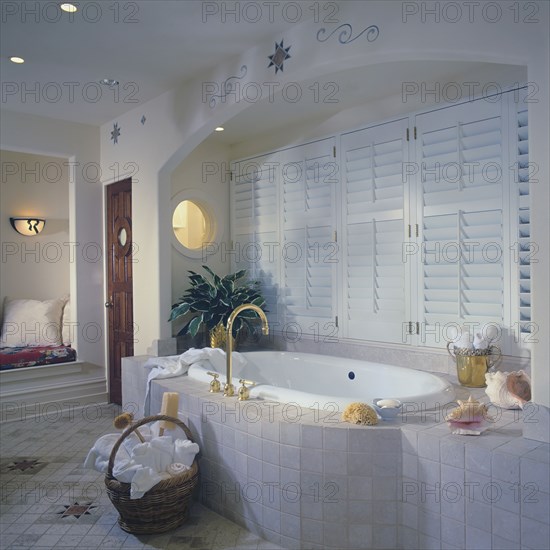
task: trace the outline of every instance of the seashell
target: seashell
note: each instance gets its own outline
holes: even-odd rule
[[[487,414],[487,405],[479,403],[470,396],[468,401],[457,400],[458,406],[449,413],[445,418],[453,434],[466,435],[479,435],[488,428],[493,419]]]
[[[378,417],[374,409],[365,403],[355,402],[348,405],[344,410],[342,416],[343,421],[355,424],[370,425],[376,425],[378,422]]]
[[[517,409],[522,408],[525,403],[531,400],[531,382],[529,376],[522,370],[508,373],[497,371],[493,373],[488,372],[485,376],[487,387],[485,391],[492,403],[502,408],[509,409]]]

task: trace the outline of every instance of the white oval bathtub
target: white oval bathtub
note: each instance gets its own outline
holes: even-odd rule
[[[238,388],[240,377],[256,382],[256,386],[251,388],[250,396],[258,398],[286,403],[295,403],[303,407],[316,408],[331,403],[337,405],[340,411],[350,403],[359,401],[371,404],[374,398],[392,398],[413,404],[409,410],[432,409],[439,405],[446,404],[454,400],[454,390],[450,383],[437,376],[421,371],[396,366],[337,357],[305,353],[261,351],[262,352],[246,352],[241,355],[247,360],[244,366],[233,364],[233,384]],[[206,382],[213,380],[206,372],[216,370],[207,360],[191,365],[188,372],[189,377]],[[218,368],[222,387],[226,380],[225,369]]]

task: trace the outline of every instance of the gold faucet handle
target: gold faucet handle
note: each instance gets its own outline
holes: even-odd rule
[[[210,390],[208,390],[212,393],[215,393],[220,392],[221,386],[221,385],[218,379],[219,378],[219,374],[214,372],[208,371],[207,370],[207,374],[213,377],[212,381],[210,383]]]
[[[256,383],[252,381],[245,379],[240,379],[239,382],[243,386],[239,387],[238,394],[238,400],[241,401],[248,400],[250,396],[250,391],[246,384],[250,386],[254,386]]]

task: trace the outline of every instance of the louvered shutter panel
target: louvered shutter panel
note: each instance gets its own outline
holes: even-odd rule
[[[427,346],[441,347],[444,343],[445,325],[449,323],[480,323],[493,322],[503,327],[505,321],[504,300],[504,253],[503,212],[504,208],[503,195],[506,174],[503,160],[502,115],[502,101],[491,102],[483,99],[415,116],[417,130],[416,155],[420,178],[417,205],[421,229],[420,266],[420,317],[423,331],[421,342]]]
[[[335,219],[335,191],[338,180],[337,164],[333,155],[334,139],[327,139],[283,151],[280,177],[282,197],[282,227],[283,245],[281,259],[282,263],[283,299],[285,310],[284,323],[296,323],[299,327],[292,329],[305,334],[326,334],[334,332],[326,323],[334,323],[335,270],[338,260],[334,241]]]
[[[341,153],[343,188],[343,234],[345,292],[344,305],[348,336],[352,338],[388,342],[402,342],[402,324],[407,317],[408,310],[405,293],[408,282],[405,264],[402,259],[402,250],[405,232],[404,227],[404,201],[403,164],[408,158],[406,137],[407,119],[397,121],[354,132],[343,134],[341,138]]]
[[[517,138],[515,151],[516,155],[512,159],[516,164],[516,177],[515,186],[517,190],[518,208],[517,261],[519,299],[518,303],[519,311],[518,317],[520,338],[522,342],[530,342],[530,335],[533,327],[531,321],[531,258],[535,251],[534,244],[531,239],[530,228],[530,176],[529,153],[528,120],[528,113],[525,90],[519,90],[518,95],[518,101],[514,104],[517,117],[516,134]]]
[[[267,318],[274,326],[278,321],[278,296],[280,247],[278,233],[278,166],[277,153],[235,163],[234,170],[232,233],[233,238],[232,269],[247,269],[249,279],[260,281],[262,294],[266,300]]]

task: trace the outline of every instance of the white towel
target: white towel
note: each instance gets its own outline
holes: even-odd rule
[[[174,444],[170,436],[164,436],[152,439],[151,442],[143,443],[135,446],[133,450],[133,458],[135,462],[145,467],[149,467],[158,472],[166,471],[167,467],[174,461]]]
[[[473,338],[467,328],[463,327],[462,326],[462,331],[458,340],[455,344],[456,347],[463,348],[472,348]]]
[[[151,488],[164,479],[170,478],[170,475],[166,472],[159,473],[148,467],[142,467],[136,471],[132,479],[130,493],[130,499],[139,499]]]
[[[182,464],[188,467],[192,466],[194,459],[196,455],[200,450],[198,444],[194,443],[187,439],[185,440],[179,439],[174,442],[174,461]]]
[[[84,462],[84,468],[93,468],[100,472],[105,473],[107,472],[109,458],[113,447],[120,436],[120,434],[107,434],[102,436],[98,439],[90,450]],[[127,448],[121,446],[114,461],[123,460],[128,460],[131,458]]]
[[[187,466],[181,463],[173,463],[168,467],[167,472],[168,473],[172,476],[176,476],[181,474],[191,469]]]
[[[209,360],[216,371],[223,373],[226,365],[226,355],[224,351],[218,348],[211,348],[208,347],[200,349],[192,348],[178,356],[158,357],[153,357],[149,359],[144,363],[144,367],[151,368],[147,381],[144,408],[144,416],[150,415],[150,388],[152,380],[159,378],[162,379],[180,376],[186,374],[190,365],[197,362],[205,360]],[[236,366],[242,366],[247,363],[243,356],[237,352],[232,352],[233,364]]]

